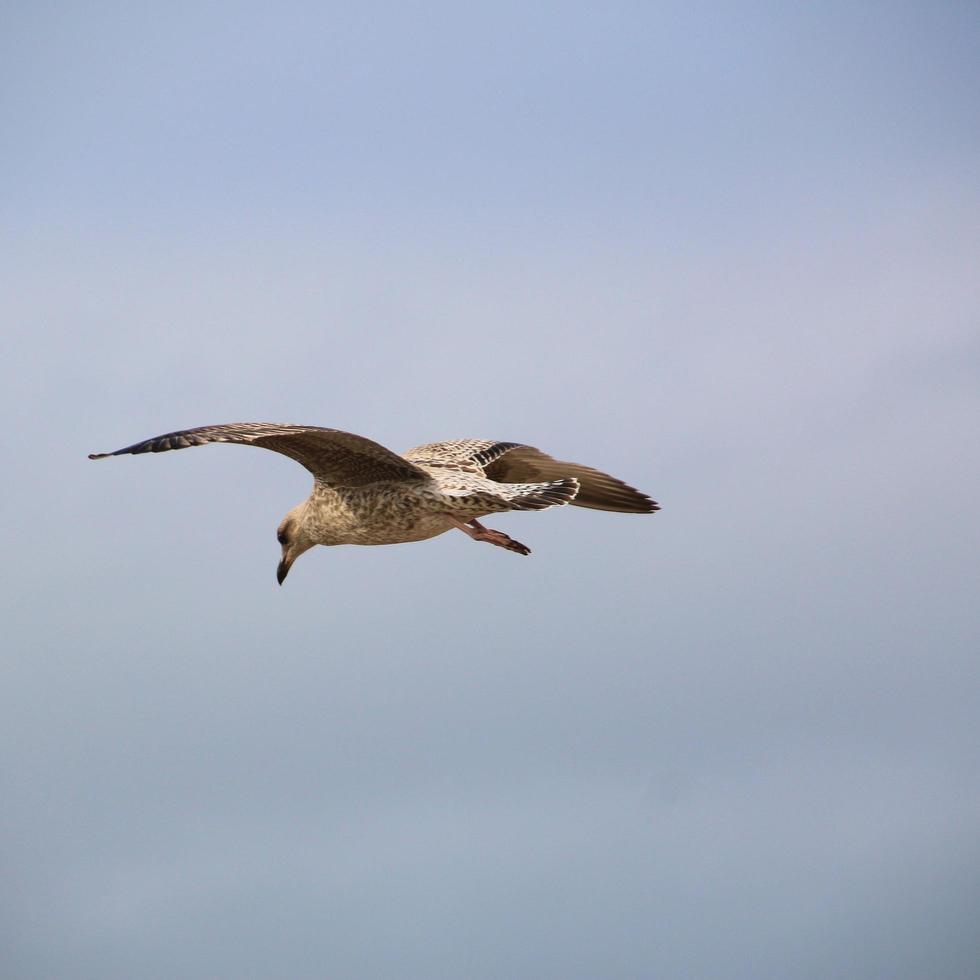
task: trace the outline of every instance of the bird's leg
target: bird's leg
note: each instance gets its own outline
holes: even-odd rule
[[[450,515],[449,519],[456,527],[464,532],[474,540],[486,542],[526,556],[531,553],[530,549],[523,544],[511,538],[505,533],[484,527],[478,520],[474,519],[465,523]]]

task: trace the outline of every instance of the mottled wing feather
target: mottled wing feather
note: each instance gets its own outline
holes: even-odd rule
[[[487,466],[485,472],[489,478],[503,482],[537,482],[571,477],[579,482],[579,492],[570,504],[586,508],[627,513],[651,513],[659,509],[659,505],[646,495],[618,479],[596,469],[578,464],[554,459],[534,447],[519,446],[506,452]]]
[[[259,446],[290,457],[305,467],[322,483],[338,486],[359,486],[382,481],[398,481],[421,482],[429,480],[429,475],[409,461],[373,441],[351,433],[320,427],[270,423],[236,423],[227,425],[207,426],[164,434],[109,453],[93,454],[88,458],[97,459],[126,454],[154,453],[219,442]]]
[[[574,502],[579,489],[578,481],[572,477],[544,483],[525,484],[493,483],[501,489],[491,495],[497,499],[505,501],[510,510],[541,510]]]
[[[430,465],[461,469],[470,469],[475,465],[481,469],[510,449],[520,447],[519,443],[469,439],[470,440],[454,440],[423,445],[410,450],[403,455],[406,459]]]
[[[492,481],[509,484],[542,483],[572,478],[578,482],[578,493],[569,501],[573,506],[627,513],[651,513],[659,509],[659,505],[644,494],[620,480],[598,470],[578,464],[557,460],[533,447],[517,443],[489,440],[455,440],[417,447],[405,454],[406,458],[427,466],[466,469],[477,467]]]

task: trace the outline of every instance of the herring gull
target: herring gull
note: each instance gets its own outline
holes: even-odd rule
[[[400,455],[365,437],[329,428],[273,423],[238,423],[195,428],[161,435],[109,453],[90,454],[89,459],[180,449],[214,442],[252,445],[276,451],[301,463],[315,477],[311,495],[285,515],[276,532],[282,551],[276,577],[281,585],[297,557],[315,545],[381,545],[424,540],[457,528],[472,538],[527,556],[531,549],[501,532],[484,527],[478,518],[499,512],[540,510],[565,504],[619,513],[653,513],[660,506],[644,494],[608,474],[578,464],[559,461],[533,447],[514,442],[468,439],[425,444]]]

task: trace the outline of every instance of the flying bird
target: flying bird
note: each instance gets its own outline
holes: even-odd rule
[[[279,525],[276,535],[282,551],[276,577],[281,586],[297,557],[316,545],[381,545],[425,540],[457,528],[472,538],[527,556],[531,549],[502,532],[484,527],[478,518],[507,511],[535,511],[565,504],[619,513],[653,513],[660,506],[644,494],[613,477],[590,467],[559,461],[533,447],[513,442],[467,439],[427,444],[400,455],[367,438],[331,428],[273,423],[236,423],[194,428],[161,435],[109,453],[90,454],[89,459],[181,449],[215,442],[257,446],[291,457],[314,475],[311,496],[288,512]]]

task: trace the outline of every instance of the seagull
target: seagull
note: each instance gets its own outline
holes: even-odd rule
[[[652,513],[660,509],[655,501],[622,481],[590,467],[560,461],[530,446],[513,442],[467,439],[426,444],[400,455],[367,438],[331,428],[277,423],[237,423],[194,428],[160,435],[108,453],[91,453],[88,459],[176,450],[215,442],[256,446],[280,453],[302,464],[315,478],[311,496],[288,512],[279,525],[276,536],[282,549],[276,577],[281,586],[297,557],[316,545],[377,545],[422,541],[456,528],[472,538],[525,556],[531,549],[500,531],[484,527],[478,518],[507,511],[535,511],[565,504],[619,513]]]

